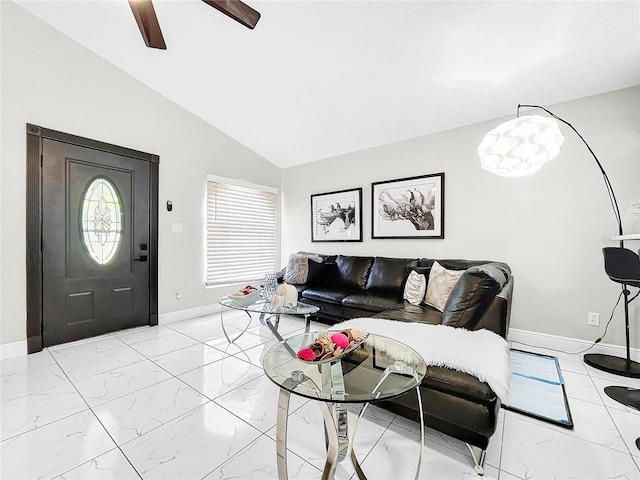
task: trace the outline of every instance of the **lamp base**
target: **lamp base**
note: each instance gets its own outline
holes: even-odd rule
[[[620,386],[608,386],[603,390],[610,398],[624,405],[637,410],[640,410],[640,389]]]
[[[640,363],[630,360],[629,362],[624,358],[601,354],[587,354],[583,357],[586,364],[594,368],[618,375],[634,378],[640,378]]]

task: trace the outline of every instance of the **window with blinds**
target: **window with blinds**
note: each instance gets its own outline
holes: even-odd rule
[[[206,276],[206,286],[213,286],[238,283],[246,283],[262,279],[264,275],[275,271],[276,236],[276,189],[212,176],[208,176],[207,186],[206,235],[206,257],[207,261]]]

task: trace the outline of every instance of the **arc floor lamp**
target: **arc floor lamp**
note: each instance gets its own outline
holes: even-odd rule
[[[558,156],[564,138],[558,125],[558,121],[567,125],[578,135],[593,157],[602,175],[618,226],[618,236],[624,236],[620,212],[614,191],[606,172],[594,152],[579,132],[569,123],[542,106],[519,104],[517,110],[517,117],[501,124],[486,134],[478,149],[481,161],[481,167],[498,175],[515,177],[531,174],[540,170],[544,164]],[[640,378],[640,363],[630,360],[629,316],[628,312],[629,292],[627,285],[623,283],[622,290],[625,300],[626,352],[626,359],[613,356],[597,354],[588,354],[583,357],[586,364],[601,370],[629,377]],[[639,390],[620,387],[607,387],[606,391],[608,395],[620,402],[640,409]],[[520,116],[520,108],[536,108],[545,112],[550,116],[532,115]],[[606,259],[609,250],[624,250],[624,240],[620,239],[620,249],[602,249]]]

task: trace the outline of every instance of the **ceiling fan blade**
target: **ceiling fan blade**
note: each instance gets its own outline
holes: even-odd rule
[[[151,0],[128,0],[134,16],[147,47],[166,50],[166,46],[157,17]]]
[[[254,29],[260,18],[260,13],[252,8],[248,5],[239,0],[201,0],[205,3],[213,7],[245,26],[251,29]]]

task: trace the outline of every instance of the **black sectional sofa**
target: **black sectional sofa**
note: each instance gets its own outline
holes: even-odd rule
[[[356,256],[304,254],[321,258],[322,262],[309,261],[309,273],[305,283],[296,285],[301,302],[319,306],[317,317],[322,322],[330,324],[357,317],[377,317],[401,321],[440,324],[471,330],[488,329],[506,338],[509,325],[513,280],[510,269],[506,264],[498,262],[451,259],[437,259],[438,263],[448,270],[466,270],[451,293],[445,309],[441,312],[425,304],[413,305],[403,300],[404,285],[411,269],[424,274],[428,280],[430,268],[436,260],[424,258],[395,258]],[[489,385],[470,375],[447,368],[430,366],[421,387],[425,425],[465,442],[469,446],[479,474],[483,473],[484,454],[496,427],[500,401]],[[408,394],[390,401],[376,404],[408,418],[418,419],[416,395]]]

